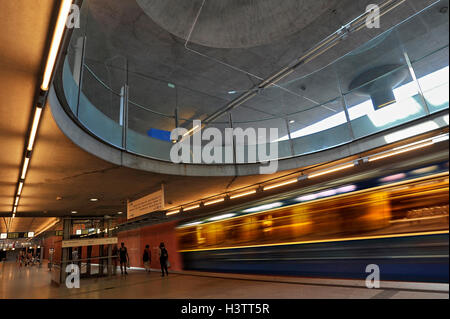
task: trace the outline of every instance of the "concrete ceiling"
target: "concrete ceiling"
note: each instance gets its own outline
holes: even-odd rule
[[[36,88],[38,84],[38,76],[41,71],[49,30],[52,20],[54,7],[57,1],[51,0],[35,0],[32,5],[29,0],[17,0],[13,1],[0,1],[0,97],[1,95],[0,108],[1,112],[0,139],[1,150],[0,155],[0,212],[11,212],[17,180],[22,160],[26,134],[30,120]],[[28,220],[23,224],[17,223],[17,230],[28,231],[29,227],[38,228],[47,221],[40,219]],[[3,220],[0,220],[0,231],[5,231]]]
[[[186,39],[202,4],[202,0],[184,2],[174,1],[141,0],[137,1],[85,0],[83,28],[74,33],[71,51],[73,56],[75,40],[87,29],[86,65],[107,85],[118,93],[127,79],[130,89],[130,99],[143,107],[172,116],[177,105],[182,125],[187,127],[193,125],[188,120],[205,118],[245,91],[290,63],[327,36],[364,12],[371,0],[309,1],[234,1],[205,1],[188,43]],[[380,29],[364,28],[316,59],[302,66],[280,83],[286,90],[275,88],[266,90],[232,111],[233,120],[240,122],[262,120],[251,125],[258,127],[280,127],[282,136],[287,134],[283,118],[284,114],[306,110],[340,96],[338,76],[345,87],[362,69],[388,61],[405,64],[394,35],[390,35],[369,55],[352,56],[335,67],[326,68],[310,77],[305,76],[319,69],[356,48],[434,2],[433,0],[409,0],[382,17]],[[118,98],[102,87],[86,71],[83,91],[92,103],[108,116],[117,121],[119,112]],[[132,105],[129,116],[129,128],[144,134],[151,128],[172,130],[176,124],[170,118],[158,116]],[[437,35],[442,34],[439,18],[433,15],[411,27],[405,43],[412,40],[423,54],[427,47],[419,45],[434,27]],[[291,130],[298,129],[342,110],[342,104],[331,104],[304,114],[300,118],[309,118],[292,125]],[[228,123],[228,117],[224,116],[216,122]],[[168,87],[168,83],[176,84],[176,89]],[[222,130],[226,124],[215,124]],[[236,125],[244,128],[249,125],[242,123]],[[441,14],[443,21],[449,17]]]
[[[286,0],[282,1],[262,0],[241,0],[211,1],[197,0],[191,1],[137,0],[138,4],[149,17],[162,28],[179,37],[186,40],[190,34],[190,41],[204,46],[222,48],[233,48],[252,47],[257,45],[268,44],[297,32],[305,27],[326,11],[336,6],[337,0],[318,0],[314,1],[302,0]],[[191,34],[192,25],[200,9],[202,10],[197,25]]]
[[[140,197],[158,189],[161,183],[165,184],[167,206],[174,206],[196,199],[234,189],[265,180],[268,176],[226,177],[179,177],[140,171],[111,164],[84,151],[74,144],[60,131],[53,118],[50,109],[46,107],[43,115],[18,212],[10,231],[36,231],[49,222],[50,217],[71,215],[72,210],[78,211],[78,216],[94,216],[113,215],[126,209],[126,200]],[[183,102],[182,111],[189,118],[210,113],[232,98],[226,91],[252,87],[256,77],[246,75],[195,54],[186,52],[182,39],[163,29],[147,15],[135,1],[85,0],[93,9],[95,19],[88,22],[96,41],[88,40],[87,57],[94,70],[105,77],[107,83],[117,91],[123,83],[117,70],[121,55],[128,57],[134,74],[130,81],[136,85],[135,92],[146,91],[146,95],[135,94],[137,100],[150,105],[157,105],[162,112],[170,109],[163,102],[175,100],[173,91],[167,87],[167,82],[174,81],[180,89],[179,102]],[[0,156],[0,217],[10,216],[19,171],[36,88],[43,63],[43,59],[56,1],[48,0],[35,0],[31,7],[29,0],[0,1],[0,82],[1,110],[0,141],[2,149]],[[277,33],[256,39],[255,46],[236,49],[222,49],[192,45],[215,57],[234,64],[262,77],[267,75],[297,56],[364,9],[366,2],[362,1],[355,5],[353,1],[330,1],[332,5],[324,7],[320,5],[316,16],[312,15],[311,20],[286,31],[287,36],[276,43]],[[418,10],[429,1],[407,1],[402,13],[386,19],[386,27]],[[364,31],[358,41],[352,39],[346,50],[356,47],[381,31]],[[341,48],[318,62],[316,66],[344,52]],[[240,113],[236,117],[255,116],[253,105],[247,105],[248,114]],[[0,232],[5,231],[5,224],[0,219]],[[222,46],[230,46],[237,39],[231,39]],[[207,41],[199,34],[195,42]],[[90,202],[89,198],[99,198],[98,202]],[[293,36],[301,40],[292,42]],[[257,110],[265,116],[265,110]],[[103,62],[110,59],[107,65]]]

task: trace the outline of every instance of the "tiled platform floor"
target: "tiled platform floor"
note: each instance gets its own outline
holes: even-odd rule
[[[206,299],[217,298],[249,298],[254,299],[275,298],[345,298],[428,298],[449,299],[448,284],[435,284],[381,283],[381,289],[368,289],[359,281],[264,276],[199,273],[195,272],[174,273],[162,278],[159,272],[146,273],[141,270],[129,270],[126,276],[119,275],[108,278],[102,278],[82,279],[80,289],[69,289],[62,285],[58,287],[51,284],[51,277],[50,273],[45,265],[19,269],[15,262],[2,262],[0,266],[0,298],[6,299],[11,298],[111,298],[115,299],[138,298],[202,298]]]

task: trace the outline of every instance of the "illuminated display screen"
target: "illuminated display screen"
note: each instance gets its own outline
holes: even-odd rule
[[[10,239],[14,239],[19,238],[19,233],[8,233],[7,238]]]
[[[7,233],[1,233],[0,235],[0,239],[6,239],[7,237]]]

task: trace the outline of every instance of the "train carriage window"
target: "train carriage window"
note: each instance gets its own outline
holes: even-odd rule
[[[217,222],[179,230],[180,234],[181,247],[199,248],[204,247],[224,247],[287,242],[295,242],[305,240],[321,240],[363,236],[372,236],[429,231],[442,230],[448,229],[449,222],[448,185],[448,177],[440,175],[406,181],[393,185],[384,185],[371,189],[365,189],[358,192],[301,203],[264,212],[256,213]]]

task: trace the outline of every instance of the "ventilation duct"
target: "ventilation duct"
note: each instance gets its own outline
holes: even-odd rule
[[[376,110],[396,102],[395,95],[394,97],[393,89],[400,85],[408,75],[408,70],[400,64],[387,64],[372,68],[363,72],[352,80],[349,86],[349,90],[361,96],[370,96],[374,109]]]

